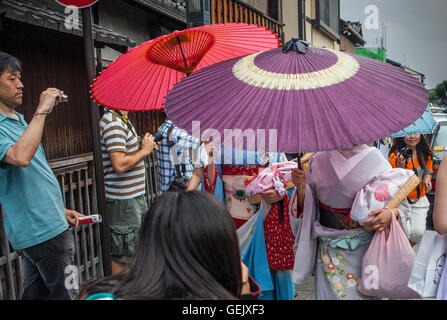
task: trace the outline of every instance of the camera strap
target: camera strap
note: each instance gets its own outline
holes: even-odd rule
[[[116,115],[118,117],[125,123],[128,128],[132,133],[134,136],[138,138],[138,135],[136,133],[134,128],[130,122],[119,110],[115,110],[113,111],[109,109],[109,111]],[[140,140],[141,142],[141,139]]]
[[[174,124],[172,124],[169,128],[167,132],[168,137],[168,141],[170,148],[175,161],[177,159],[177,155],[176,150],[173,150],[174,142],[171,138],[171,134],[174,128]],[[181,178],[184,177],[185,179],[186,166],[183,162],[182,164],[182,170],[180,170],[180,168],[179,164],[174,164],[176,170],[177,176],[177,178]]]
[[[407,200],[410,204],[414,204],[418,202],[420,198],[421,191],[420,188],[420,184],[416,187],[417,193],[417,198],[413,200],[408,197],[407,196]],[[413,172],[418,176],[417,168],[414,167],[414,163],[413,158],[411,155],[411,160],[413,168],[412,169]]]

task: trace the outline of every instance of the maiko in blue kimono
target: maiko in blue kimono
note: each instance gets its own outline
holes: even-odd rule
[[[273,163],[288,161],[284,154],[255,152],[251,151],[226,150],[222,147],[222,152],[218,152],[215,166],[218,173],[214,185],[214,195],[226,205],[235,222],[240,240],[241,260],[248,266],[250,276],[254,278],[261,288],[260,299],[267,300],[293,300],[295,288],[292,278],[292,270],[270,270],[265,234],[265,219],[268,214],[264,215],[259,205],[251,204],[244,190],[257,174]],[[287,191],[289,198],[292,193],[293,188]],[[267,205],[264,210],[269,211]],[[209,192],[213,188],[207,188]]]

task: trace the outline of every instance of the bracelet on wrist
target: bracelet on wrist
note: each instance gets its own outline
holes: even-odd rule
[[[48,112],[36,112],[33,114],[34,116],[37,115],[46,115],[52,112],[50,111]]]

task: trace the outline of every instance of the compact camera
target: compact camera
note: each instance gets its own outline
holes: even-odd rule
[[[158,131],[157,131],[153,134],[154,140],[154,142],[158,143],[159,142],[162,140],[163,140],[163,134]]]
[[[69,102],[68,101],[68,95],[66,94],[62,91],[61,90],[61,95],[60,99],[56,99],[56,104],[61,103]]]
[[[412,156],[413,152],[413,150],[409,148],[405,147],[402,147],[399,152],[401,153],[399,154],[402,154],[405,159],[406,160]]]

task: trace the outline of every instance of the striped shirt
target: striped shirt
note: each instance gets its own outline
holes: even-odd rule
[[[103,163],[105,188],[106,198],[117,199],[130,199],[145,194],[145,169],[144,160],[140,161],[137,165],[125,173],[117,174],[113,169],[110,157],[110,153],[115,152],[124,152],[128,155],[135,154],[139,149],[139,145],[140,137],[136,136],[128,127],[119,116],[107,109],[100,122],[101,146]]]

